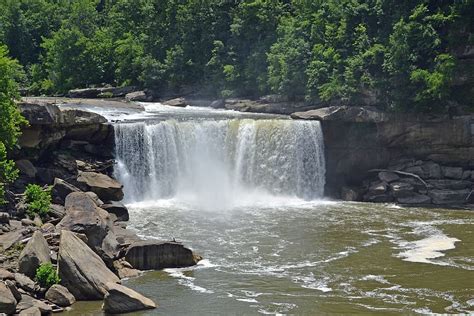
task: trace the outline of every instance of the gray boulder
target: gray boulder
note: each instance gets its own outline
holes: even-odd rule
[[[400,178],[396,173],[383,171],[378,173],[378,178],[382,181],[388,183],[395,182],[393,181],[398,181]]]
[[[41,316],[41,311],[38,307],[34,306],[31,307],[21,311],[19,314],[21,316]]]
[[[65,199],[70,193],[75,192],[80,192],[80,189],[79,189],[73,185],[61,179],[55,177],[54,182],[54,183],[51,190],[52,199],[53,203],[58,204],[63,204],[65,203]]]
[[[104,298],[104,302],[102,307],[105,313],[117,314],[133,312],[143,310],[156,308],[156,304],[150,299],[133,290],[121,285],[116,284],[112,283],[107,283],[108,292]]]
[[[14,297],[9,288],[2,282],[0,282],[0,312],[3,313],[10,314],[14,314],[16,309],[17,301]]]
[[[413,195],[414,188],[410,183],[400,182],[394,182],[390,184],[390,188],[392,192],[392,193],[395,197],[400,198],[407,197]]]
[[[33,164],[32,165],[31,161],[24,159],[20,160],[17,160],[15,163],[17,167],[21,174],[23,174],[30,178],[35,178],[37,171],[37,170]]]
[[[115,214],[117,217],[117,221],[128,221],[129,219],[129,214],[128,210],[123,203],[114,201],[112,201],[108,203],[101,206],[101,208],[105,210],[110,213]]]
[[[433,204],[444,205],[456,205],[463,204],[467,203],[467,198],[471,192],[468,188],[463,190],[430,190],[428,194],[432,199]]]
[[[17,286],[27,292],[32,293],[33,293],[39,290],[39,285],[35,283],[32,279],[25,275],[20,273],[15,273],[15,281]]]
[[[63,218],[65,215],[66,214],[64,206],[57,204],[51,204],[49,212],[49,215],[56,218]]]
[[[177,98],[169,100],[168,100],[162,103],[165,105],[179,107],[185,107],[187,105],[185,99],[183,98]]]
[[[8,213],[4,212],[0,212],[0,224],[9,224],[10,220],[10,217]]]
[[[119,201],[123,199],[123,185],[117,181],[104,174],[92,172],[80,172],[77,181],[87,187],[87,189],[97,194],[101,200],[105,202],[110,201]]]
[[[346,106],[333,106],[322,108],[301,112],[297,112],[290,114],[293,119],[317,120],[324,121],[335,121],[352,122],[375,123],[380,123],[389,120],[390,116],[388,113],[381,111],[375,107],[367,106],[368,107]]]
[[[68,195],[65,200],[65,208],[67,212],[74,210],[75,211],[93,212],[96,211],[97,207],[96,203],[93,200],[90,196],[85,193],[81,192],[75,192]]]
[[[144,270],[171,268],[186,267],[196,265],[201,258],[193,253],[190,249],[184,247],[182,244],[174,242],[139,241],[132,244],[128,249],[125,256],[126,261],[130,263],[135,269]]]
[[[9,289],[17,301],[17,302],[21,301],[21,294],[17,288],[14,281],[10,280],[4,280],[5,284]]]
[[[153,100],[151,99],[153,98],[144,91],[136,91],[134,92],[133,92],[126,94],[125,99],[130,102],[136,101],[134,102],[145,102]]]
[[[22,273],[31,278],[35,278],[36,271],[39,266],[44,263],[51,263],[50,251],[46,240],[41,232],[35,231],[32,237],[27,244],[20,254],[19,258],[18,269],[19,272]]]
[[[359,191],[359,190],[349,187],[343,186],[341,189],[341,199],[345,201],[359,201],[361,198],[361,194]]]
[[[14,274],[6,269],[0,268],[0,280],[14,280]]]
[[[434,162],[430,161],[421,165],[422,171],[423,169],[424,174],[427,178],[436,179],[438,179],[442,177],[441,169],[440,165]]]
[[[442,172],[444,176],[444,177],[454,179],[462,179],[463,173],[463,169],[459,167],[442,167]]]
[[[417,205],[420,204],[430,204],[431,202],[431,198],[428,196],[415,193],[415,194],[405,197],[401,197],[397,199],[397,202],[401,204],[413,204]]]
[[[61,233],[60,245],[58,257],[59,275],[61,279],[61,283],[73,294],[76,299],[81,300],[87,300],[102,299],[107,292],[106,283],[117,283],[120,281],[116,275],[108,269],[100,257],[96,254],[82,241],[74,233],[63,230]]]
[[[47,304],[28,295],[22,295],[22,299],[21,300],[17,306],[17,310],[21,311],[31,310],[35,308],[39,309],[41,314],[44,315],[50,315],[52,312],[52,307]],[[24,311],[23,315],[27,315]]]
[[[75,303],[75,297],[71,294],[67,288],[61,285],[57,284],[54,284],[56,285],[51,286],[46,293],[45,298],[51,302],[57,305],[62,307],[66,307],[71,305]]]

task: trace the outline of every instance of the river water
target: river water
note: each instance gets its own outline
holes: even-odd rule
[[[324,164],[322,139],[318,122],[297,122],[275,117],[242,117],[238,114],[192,109],[172,109],[158,105],[147,111],[147,120],[133,116],[133,122],[121,124],[117,129],[118,159],[117,177],[125,184],[126,201],[130,211],[129,227],[143,237],[164,240],[176,239],[206,258],[195,267],[148,272],[138,278],[126,280],[124,284],[151,298],[160,305],[157,309],[134,314],[139,315],[210,315],[296,314],[303,315],[334,314],[387,314],[474,313],[474,219],[472,211],[399,207],[394,205],[337,202],[324,199]],[[100,303],[77,303],[71,313],[100,315]]]

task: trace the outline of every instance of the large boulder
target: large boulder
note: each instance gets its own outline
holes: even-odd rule
[[[41,311],[37,306],[34,306],[30,307],[21,311],[19,314],[19,316],[41,316]]]
[[[22,295],[22,296],[21,300],[17,306],[17,310],[21,312],[23,311],[30,310],[34,310],[35,308],[39,309],[41,314],[44,315],[50,315],[52,312],[52,307],[45,303],[28,295]],[[22,315],[28,315],[24,311]]]
[[[105,313],[116,314],[126,313],[149,309],[156,308],[156,304],[150,299],[133,290],[121,285],[116,284],[112,283],[107,283],[108,292],[104,298],[104,303],[102,307]]]
[[[433,204],[444,205],[458,205],[468,203],[467,199],[471,191],[468,188],[463,190],[430,190],[428,194],[432,199]]]
[[[32,165],[31,161],[24,159],[20,160],[17,160],[15,163],[17,167],[21,174],[23,174],[30,178],[35,178],[37,171],[37,170],[33,164]]]
[[[364,107],[350,106],[332,106],[330,107],[321,108],[302,112],[296,112],[291,114],[291,118],[296,119],[330,121],[356,122],[363,123],[379,123],[387,121],[389,118],[389,114],[371,106]]]
[[[183,98],[178,98],[174,99],[168,100],[162,103],[165,105],[179,107],[184,107],[188,104],[186,104],[186,100]]]
[[[62,307],[66,307],[71,305],[75,303],[75,297],[71,294],[67,288],[61,285],[57,284],[55,284],[49,288],[45,295],[45,298],[51,302],[57,305]]]
[[[32,280],[32,279],[25,275],[20,273],[15,273],[15,281],[17,286],[27,292],[32,293],[33,293],[39,290],[39,285]]]
[[[123,203],[113,201],[110,202],[101,206],[101,208],[105,210],[110,213],[115,214],[117,217],[117,221],[128,221],[129,219],[129,214],[128,210]]]
[[[393,195],[398,198],[408,197],[414,194],[414,188],[410,183],[402,182],[393,182],[389,185]]]
[[[186,267],[196,265],[201,258],[193,253],[190,249],[184,247],[181,243],[173,242],[140,241],[139,241],[131,244],[126,253],[125,257],[127,262],[129,262],[135,269],[144,270]]]
[[[106,283],[116,283],[120,282],[117,276],[109,270],[99,256],[95,253],[82,241],[74,233],[64,230],[61,232],[60,245],[58,259],[59,275],[61,279],[61,283],[73,294],[76,299],[81,300],[87,300],[102,299],[107,292]]]
[[[144,91],[136,91],[134,92],[133,92],[126,94],[125,99],[130,102],[143,102],[150,101],[153,99],[151,95],[149,95]]]
[[[124,195],[123,190],[123,185],[117,181],[104,174],[92,172],[80,172],[79,176],[77,181],[85,186],[89,190],[97,194],[101,200],[105,202],[110,201],[118,201],[122,200]]]
[[[41,232],[35,231],[32,237],[27,244],[20,254],[19,258],[18,269],[19,272],[22,273],[31,278],[35,278],[36,271],[39,266],[44,263],[51,263],[50,251],[46,240]]]
[[[61,179],[55,177],[54,182],[54,183],[51,190],[52,199],[53,203],[58,204],[63,204],[65,203],[65,199],[70,193],[75,192],[80,192],[80,189],[79,189],[73,185]]]
[[[15,313],[17,302],[10,290],[3,282],[0,282],[0,313],[13,314]]]

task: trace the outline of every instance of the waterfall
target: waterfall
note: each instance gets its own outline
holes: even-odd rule
[[[208,120],[186,121],[169,120],[158,122],[123,123],[115,126],[116,157],[117,161],[116,176],[124,185],[126,202],[155,201],[165,199],[177,199],[199,208],[230,208],[251,203],[264,197],[293,197],[309,200],[322,198],[325,181],[325,166],[322,134],[319,121],[298,121],[278,119],[226,119],[224,120]]]

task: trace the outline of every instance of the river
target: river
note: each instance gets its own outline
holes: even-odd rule
[[[241,115],[236,113],[197,109],[174,109],[157,105],[149,107],[144,114],[132,114],[133,120],[119,124],[116,135],[118,161],[117,176],[125,185],[126,201],[131,216],[129,226],[142,237],[183,242],[205,258],[196,267],[145,272],[141,277],[124,281],[126,285],[151,298],[160,305],[158,309],[134,314],[139,315],[214,315],[294,314],[303,315],[332,314],[394,314],[474,313],[474,219],[472,211],[399,207],[391,204],[372,204],[331,201],[324,198],[324,169],[323,146],[318,122],[297,122],[278,117]],[[81,302],[74,305],[72,314],[100,315],[100,303]],[[108,118],[117,118],[112,111]]]

